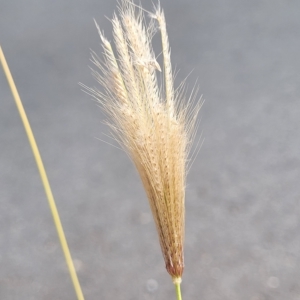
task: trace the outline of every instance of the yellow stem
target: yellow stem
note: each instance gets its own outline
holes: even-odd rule
[[[181,282],[181,278],[173,278],[173,284],[174,282],[176,292],[177,300],[182,300],[181,294],[181,290],[180,286]]]
[[[25,129],[38,168],[48,201],[58,235],[65,258],[78,300],[84,300],[84,298],[79,282],[65,236],[58,212],[55,202],[41,157],[31,128],[16,87],[4,55],[0,45],[0,60],[6,77],[8,82]]]

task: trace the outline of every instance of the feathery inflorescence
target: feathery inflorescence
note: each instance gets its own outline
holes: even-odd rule
[[[164,14],[159,5],[150,16],[150,21],[146,24],[143,9],[135,5],[132,0],[121,0],[118,7],[119,17],[115,14],[112,19],[114,43],[115,49],[113,50],[111,43],[105,38],[96,24],[101,38],[104,52],[102,60],[92,51],[92,61],[98,69],[91,72],[104,89],[104,92],[94,88],[87,88],[88,92],[99,101],[109,117],[109,125],[112,130],[113,134],[132,159],[139,173],[146,191],[159,236],[160,243],[167,270],[174,280],[180,280],[184,266],[183,248],[184,236],[184,223],[185,211],[184,207],[187,158],[194,132],[193,130],[198,112],[201,106],[201,102],[191,105],[194,95],[184,102],[185,90],[183,83],[175,91],[173,82],[174,78],[171,65],[169,44]],[[162,68],[157,61],[151,43],[157,24],[160,31],[163,63]],[[158,84],[157,73],[162,71],[162,85]]]

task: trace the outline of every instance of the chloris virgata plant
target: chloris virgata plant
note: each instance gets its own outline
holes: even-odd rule
[[[113,135],[131,158],[140,176],[147,195],[159,237],[160,244],[167,270],[174,282],[178,299],[181,299],[180,285],[184,267],[183,245],[184,241],[185,197],[185,187],[189,152],[194,135],[198,112],[201,106],[201,101],[195,102],[195,92],[187,98],[184,82],[175,89],[170,56],[170,50],[164,14],[159,4],[151,14],[147,12],[130,0],[120,0],[117,13],[112,18],[114,48],[97,26],[103,48],[103,55],[100,59],[96,52],[92,52],[92,61],[95,67],[92,71],[93,76],[101,84],[101,89],[85,87],[87,92],[97,99],[108,116],[108,123]],[[159,31],[161,42],[162,65],[158,64],[151,42],[155,32]]]

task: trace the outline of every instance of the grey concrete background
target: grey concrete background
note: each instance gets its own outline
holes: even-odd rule
[[[197,78],[206,102],[201,112],[201,129],[204,133],[205,141],[188,177],[186,207],[187,211],[185,256],[186,266],[183,281],[183,299],[238,300],[300,299],[300,183],[300,102],[300,0],[204,0],[198,1],[162,0],[161,4],[165,10],[174,64],[180,71],[178,79],[182,79],[193,69],[189,82],[191,87]],[[98,140],[107,129],[102,123],[103,115],[90,98],[81,92],[77,82],[94,85],[88,68],[90,48],[100,52],[99,40],[92,18],[96,18],[110,38],[110,22],[103,16],[112,16],[116,1],[93,0],[29,1],[1,0],[0,5],[0,40],[26,109],[44,161],[86,299],[175,299],[172,283],[165,269],[145,195],[135,170],[124,153]],[[46,200],[30,149],[4,76],[1,70],[0,78],[0,300],[25,299],[75,299],[74,293]],[[149,0],[141,3],[147,8],[152,8]]]

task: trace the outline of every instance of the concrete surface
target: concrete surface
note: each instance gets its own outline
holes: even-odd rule
[[[199,1],[161,0],[166,15],[174,65],[180,70],[178,80],[182,79],[193,69],[189,82],[191,87],[197,78],[206,102],[201,113],[205,142],[189,174],[186,203],[187,213],[185,258],[186,266],[183,281],[183,299],[224,300],[300,300],[300,183],[300,71],[300,1],[296,0],[203,0]],[[42,154],[78,273],[86,299],[175,299],[172,283],[165,269],[145,195],[132,164],[123,152],[98,140],[108,130],[102,123],[103,115],[90,98],[79,90],[78,82],[94,85],[88,68],[90,47],[100,53],[99,40],[93,21],[94,16],[110,38],[111,26],[105,16],[112,16],[116,2],[100,0],[10,1],[0,0],[0,41],[9,63]],[[0,300],[76,299],[74,293],[46,200],[28,143],[4,76],[1,70],[0,78]],[[142,0],[144,7],[151,9],[150,1]]]

